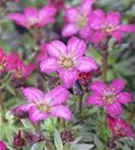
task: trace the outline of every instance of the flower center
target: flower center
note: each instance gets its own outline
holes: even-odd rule
[[[110,91],[105,91],[104,94],[103,99],[106,103],[107,104],[113,104],[115,102],[116,98],[116,96],[114,92]]]
[[[83,28],[87,25],[88,19],[86,15],[84,14],[82,14],[78,16],[77,23],[79,28]]]
[[[60,63],[63,67],[67,69],[71,69],[73,67],[74,63],[72,59],[73,58],[63,58]]]
[[[45,104],[41,103],[43,104],[38,104],[37,107],[40,111],[44,112],[48,112],[50,108],[47,104]]]
[[[103,28],[103,32],[111,33],[119,28],[120,27],[109,24],[106,24]]]
[[[34,25],[37,24],[38,20],[37,18],[29,18],[29,21],[30,25]]]

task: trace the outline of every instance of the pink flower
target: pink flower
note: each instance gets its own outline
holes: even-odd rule
[[[54,23],[55,21],[56,9],[54,6],[49,5],[44,7],[41,10],[37,10],[35,7],[31,7],[25,8],[23,13],[12,13],[9,15],[9,19],[13,20],[14,21],[18,24],[28,29],[32,27],[42,27],[51,23]]]
[[[121,92],[122,90],[125,86],[125,82],[121,79],[115,79],[110,86],[106,86],[102,81],[97,81],[92,84],[91,87],[90,87],[93,93],[88,99],[88,104],[91,104],[100,106],[104,106],[109,114],[109,115],[114,116],[120,115],[122,113],[122,109],[121,104],[126,104],[130,102],[131,100],[131,95],[127,92]]]
[[[48,72],[46,73],[53,72],[58,72],[61,79],[66,87],[69,88],[75,83],[78,78],[79,71],[80,72],[88,72],[92,70],[97,69],[97,65],[95,60],[93,58],[89,57],[83,56],[85,52],[86,48],[86,45],[84,41],[79,39],[75,37],[73,37],[68,41],[67,46],[63,43],[62,42],[57,40],[52,42],[48,44],[46,44],[46,50],[48,54],[51,57],[46,58],[43,62],[42,60],[40,66],[42,72]]]
[[[123,36],[124,31],[125,32],[134,33],[135,31],[135,25],[129,24],[121,24],[121,16],[119,12],[113,12],[113,11],[108,13],[107,15],[100,9],[98,10],[93,11],[92,15],[91,13],[90,25],[93,30],[95,30],[95,32],[92,39],[94,43],[98,43],[104,39],[108,38],[109,37],[114,37],[117,41],[121,41]]]
[[[5,72],[7,63],[6,62],[6,54],[5,56],[4,51],[0,46],[0,73],[1,73]]]
[[[35,69],[35,65],[34,64],[30,64],[26,65],[24,63],[20,58],[18,54],[14,53],[12,53],[8,55],[6,59],[8,63],[7,65],[7,69],[8,71],[12,71],[14,76],[16,79],[25,78],[29,76],[30,76],[30,75],[33,71]]]
[[[7,150],[7,148],[4,142],[2,141],[0,141],[0,150]]]
[[[120,118],[114,118],[110,116],[108,116],[107,119],[109,126],[110,129],[113,135],[113,136],[120,137],[134,137],[135,135],[135,134],[131,128],[131,126],[124,120]]]
[[[58,117],[63,118],[67,120],[70,120],[72,117],[72,115],[68,107],[63,104],[64,103],[68,100],[69,94],[67,90],[61,86],[57,86],[57,87],[50,91],[51,92],[45,93],[43,92],[38,89],[32,87],[26,88],[22,88],[22,91],[28,102],[28,104],[23,104],[25,105],[20,106],[20,110],[25,111],[25,112],[28,111],[30,120],[34,123],[36,123],[39,121],[47,119],[49,117]]]
[[[92,33],[89,23],[90,19],[90,15],[92,8],[92,4],[93,4],[95,0],[83,0],[81,6],[79,7],[67,8],[65,11],[65,24],[62,31],[62,35],[65,37],[71,36],[73,35],[77,35],[75,34],[79,33],[81,37],[85,39],[89,39],[90,38]]]

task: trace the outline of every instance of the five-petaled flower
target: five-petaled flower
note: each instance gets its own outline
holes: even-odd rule
[[[110,86],[106,86],[102,81],[97,81],[93,83],[90,87],[92,91],[93,94],[88,98],[88,104],[98,105],[99,106],[103,106],[105,107],[107,111],[110,116],[117,116],[121,114],[122,113],[122,109],[121,104],[126,104],[130,102],[131,100],[131,95],[127,92],[121,92],[122,90],[125,86],[125,82],[121,79],[115,79]]]
[[[113,136],[120,137],[135,137],[135,134],[130,125],[131,124],[129,124],[124,120],[120,118],[114,118],[110,116],[107,116],[107,120],[109,125],[109,129],[111,130]]]
[[[66,88],[70,88],[76,81],[79,77],[80,76],[78,76],[80,72],[89,72],[89,71],[97,69],[97,65],[95,60],[93,58],[85,56],[83,56],[85,52],[86,48],[86,43],[82,40],[79,39],[75,37],[72,37],[68,42],[66,48],[66,45],[60,41],[53,41],[50,43],[45,45],[47,46],[45,47],[47,52],[50,57],[46,58],[43,62],[42,60],[40,66],[42,72],[46,72],[48,73],[57,71]]]
[[[112,11],[107,14],[107,17],[105,13],[106,12],[104,12],[100,9],[93,11],[93,13],[91,13],[90,25],[91,27],[95,32],[93,35],[92,40],[94,43],[98,43],[102,41],[104,38],[104,40],[109,38],[107,37],[112,37],[116,39],[116,40],[120,42],[122,40],[123,34],[124,32],[135,33],[135,25],[129,24],[121,24],[121,16],[119,12],[116,12]]]
[[[30,120],[35,124],[36,123],[42,120],[44,120],[48,118],[49,117],[58,117],[63,118],[67,120],[71,120],[72,118],[72,114],[70,110],[67,106],[62,103],[64,103],[68,100],[69,94],[69,93],[65,88],[61,86],[57,86],[57,87],[50,91],[46,93],[45,93],[40,90],[36,88],[31,87],[27,88],[22,88],[22,91],[28,102],[28,104],[23,104],[25,105],[19,106],[18,110],[19,109],[26,112],[27,111],[29,115]]]
[[[17,24],[22,26],[28,29],[32,27],[42,27],[51,23],[54,23],[55,22],[55,18],[54,18],[56,14],[57,11],[55,7],[50,5],[44,7],[40,10],[36,10],[38,9],[34,7],[31,7],[25,8],[23,13],[13,13],[9,14],[9,19],[13,20]]]
[[[86,39],[90,39],[91,35],[92,35],[92,31],[89,24],[90,24],[90,14],[92,10],[92,4],[93,4],[95,0],[83,0],[81,5],[80,7],[76,7],[70,8],[65,9],[65,14],[64,21],[65,19],[65,24],[62,31],[62,35],[65,37],[76,35],[78,32],[82,38]]]

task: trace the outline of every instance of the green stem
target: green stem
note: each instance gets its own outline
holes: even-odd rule
[[[110,53],[106,52],[104,54],[103,52],[102,59],[102,80],[105,81],[107,80],[107,76],[108,66],[108,60],[109,54]]]

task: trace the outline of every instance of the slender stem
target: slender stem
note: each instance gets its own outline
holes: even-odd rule
[[[107,76],[108,64],[108,58],[109,54],[110,53],[106,52],[104,54],[103,52],[102,59],[102,80],[105,81],[107,80]]]
[[[82,112],[83,106],[82,108],[83,102],[83,96],[81,96],[79,103],[79,111],[81,119],[82,117]]]

